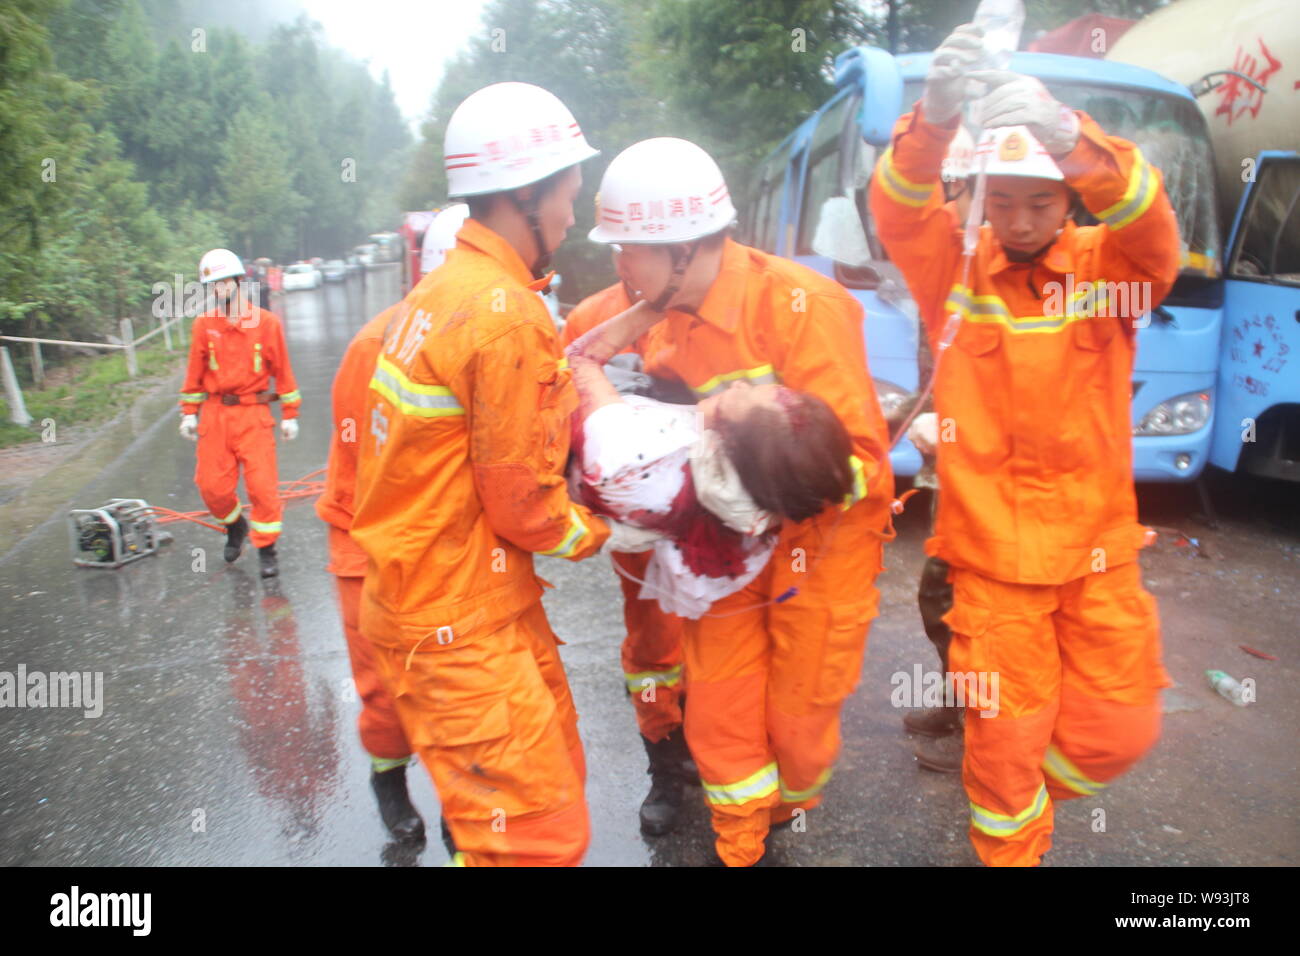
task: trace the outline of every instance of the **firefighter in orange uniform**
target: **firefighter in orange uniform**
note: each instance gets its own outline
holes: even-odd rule
[[[617,575],[623,594],[623,607],[626,635],[621,648],[621,661],[628,694],[632,699],[642,742],[648,756],[651,787],[639,809],[640,829],[648,835],[665,835],[675,828],[687,784],[698,784],[698,770],[689,755],[682,730],[684,687],[682,656],[682,622],[677,616],[664,612],[655,601],[637,599],[641,587],[637,580],[645,577],[649,553],[618,553],[610,556],[624,572]],[[621,285],[589,297],[569,314],[561,335],[562,345],[566,347],[586,332],[622,309],[617,302],[611,306],[607,301],[621,291]]]
[[[635,143],[612,161],[602,180],[593,240],[613,245],[623,283],[590,297],[570,318],[582,327],[617,314],[642,297],[668,316],[638,343],[648,374],[683,382],[699,400],[729,387],[777,382],[819,396],[833,409],[851,436],[853,453],[847,465],[852,489],[843,501],[800,523],[786,522],[770,563],[749,586],[715,603],[704,618],[682,621],[685,674],[690,701],[685,711],[685,735],[711,809],[718,855],[729,866],[752,866],[764,856],[767,832],[818,804],[839,750],[839,714],[858,681],[870,622],[876,614],[883,542],[891,536],[889,505],[894,494],[886,427],[866,368],[861,306],[843,287],[803,266],[738,244],[726,236],[736,214],[718,166],[702,149],[681,139],[662,138]]]
[[[398,311],[396,304],[368,321],[348,345],[334,380],[332,395],[334,426],[325,489],[315,505],[319,517],[329,524],[330,561],[327,570],[335,575],[341,612],[354,681],[362,706],[358,724],[361,742],[371,759],[371,782],[385,826],[398,840],[421,841],[425,824],[411,803],[404,773],[412,753],[392,699],[374,665],[373,650],[359,630],[360,598],[367,565],[366,553],[350,538],[355,498],[357,452],[370,382],[388,323]]]
[[[281,435],[287,440],[296,439],[301,398],[292,372],[280,317],[245,300],[242,284],[246,272],[239,258],[227,249],[214,249],[202,256],[199,269],[201,283],[211,285],[217,306],[194,320],[188,366],[180,399],[182,437],[198,441],[195,480],[206,507],[226,529],[225,561],[235,562],[249,533],[258,551],[261,577],[272,577],[278,573],[275,545],[281,531],[282,502],[279,497],[273,417],[268,406],[277,399],[282,405]],[[245,519],[237,494],[240,466],[251,503],[251,516]]]
[[[611,526],[569,499],[563,474],[577,394],[558,347],[554,326],[537,290],[546,285],[545,265],[572,222],[572,203],[582,182],[578,164],[595,154],[566,107],[551,93],[526,83],[500,83],[481,89],[462,102],[448,122],[445,149],[450,196],[467,198],[471,213],[446,260],[400,304],[377,359],[361,431],[356,509],[351,534],[369,556],[360,623],[408,736],[435,781],[460,865],[577,865],[589,840],[584,763],[576,716],[554,636],[540,601],[544,583],[534,574],[532,552],[578,560],[596,553],[611,537]],[[629,541],[615,533],[611,544],[628,551]]]
[[[990,865],[1035,865],[1051,844],[1053,801],[1098,793],[1144,754],[1159,736],[1160,690],[1169,681],[1161,665],[1156,602],[1142,587],[1137,554],[1151,536],[1137,521],[1131,461],[1131,380],[1138,328],[1146,321],[1130,292],[1152,308],[1166,295],[1178,270],[1180,236],[1160,175],[1133,144],[1105,133],[1090,117],[1057,103],[1036,79],[1008,73],[981,73],[993,90],[975,106],[984,130],[973,167],[988,174],[985,216],[967,283],[963,285],[961,226],[939,187],[945,149],[956,132],[969,69],[979,58],[979,32],[961,26],[935,55],[922,101],[900,121],[872,179],[871,206],[882,241],[907,278],[939,362],[934,393],[937,419],[952,426],[953,440],[937,442],[940,494],[934,532],[925,550],[951,564],[955,605],[945,619],[953,631],[949,665],[957,674],[998,677],[997,693],[967,706],[963,776],[970,804],[970,835],[980,859]],[[1100,223],[1080,228],[1067,217],[1073,192]]]

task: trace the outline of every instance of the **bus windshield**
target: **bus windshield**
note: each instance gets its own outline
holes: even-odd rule
[[[1108,133],[1135,142],[1147,160],[1162,171],[1165,188],[1176,215],[1184,245],[1182,271],[1216,278],[1219,274],[1219,230],[1215,195],[1213,158],[1202,115],[1193,101],[1149,92],[1088,85],[1046,83],[1056,97],[1065,104],[1088,113]]]

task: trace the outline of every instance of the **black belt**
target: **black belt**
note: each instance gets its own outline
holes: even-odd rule
[[[232,393],[225,393],[218,396],[222,405],[231,406],[239,405],[266,404],[279,400],[279,394],[271,391],[241,395]]]

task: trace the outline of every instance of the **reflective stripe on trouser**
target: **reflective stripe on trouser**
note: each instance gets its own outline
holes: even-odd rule
[[[376,667],[393,697],[406,734],[434,781],[455,844],[465,866],[578,865],[587,849],[590,826],[584,796],[585,768],[575,712],[554,637],[539,601],[508,625],[491,634],[459,636],[443,646],[430,639],[419,644],[409,635],[370,634]]]
[[[1159,688],[1169,683],[1161,664],[1155,601],[1141,587],[1139,565],[1135,561],[1058,586],[1015,585],[986,578],[966,569],[953,568],[954,607],[945,619],[953,631],[949,663],[953,673],[983,675],[993,701],[986,717],[972,710],[965,723],[964,781],[970,805],[972,842],[981,859],[989,865],[1035,865],[1051,845],[1053,801],[1095,794],[1132,765],[1154,744],[1159,732]]]
[[[403,730],[391,697],[375,669],[371,645],[359,632],[359,605],[364,578],[335,576],[341,614],[355,686],[361,701],[361,711],[358,718],[358,729],[362,746],[373,757],[394,761],[410,757],[412,750]],[[339,530],[331,527],[331,534]]]
[[[860,673],[869,623],[875,614],[878,595],[873,580],[880,569],[881,539],[870,530],[887,527],[888,514],[862,506],[845,513],[833,507],[814,520],[784,528],[769,566],[745,589],[715,604],[710,613],[721,616],[683,622],[685,659],[690,701],[685,710],[686,738],[700,771],[717,838],[717,851],[727,865],[748,866],[761,857],[770,821],[788,818],[794,809],[817,806],[840,747],[839,717],[843,701],[853,691]],[[797,585],[799,593],[781,604],[752,607]]]
[[[241,466],[250,504],[247,516],[251,527],[250,540],[255,547],[263,547],[275,542],[280,533],[282,504],[279,494],[273,417],[265,404],[225,406],[210,400],[204,404],[200,417],[196,461],[195,481],[205,505],[214,516],[223,521],[238,508],[238,483]]]
[[[681,619],[662,611],[656,601],[638,599],[641,585],[619,574],[626,632],[621,651],[622,665],[628,692],[633,702],[640,734],[655,743],[682,726],[682,698],[684,693]],[[652,552],[612,554],[613,560],[635,577],[644,579]]]

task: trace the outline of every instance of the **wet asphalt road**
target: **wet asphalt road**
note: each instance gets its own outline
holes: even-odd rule
[[[113,572],[73,568],[61,514],[54,516],[0,560],[0,671],[102,671],[104,715],[87,719],[80,710],[0,708],[0,865],[438,865],[448,858],[436,839],[416,851],[388,844],[368,787],[368,763],[355,731],[358,710],[326,559],[326,535],[308,500],[286,507],[278,581],[261,583],[251,549],[232,567],[221,562],[221,537],[195,524],[169,524],[177,540],[160,554]],[[1189,488],[1155,487],[1142,491],[1144,521],[1183,530],[1206,545],[1208,558],[1166,540],[1144,556],[1145,579],[1161,603],[1167,668],[1179,685],[1167,693],[1164,737],[1149,758],[1099,797],[1058,806],[1052,865],[1271,865],[1300,863],[1296,808],[1300,591],[1300,495],[1294,487],[1216,478],[1211,487],[1221,514],[1217,530],[1197,522],[1198,500]],[[923,560],[926,502],[918,497],[899,521],[900,536],[887,550],[880,616],[872,629],[860,688],[844,709],[844,751],[822,807],[809,816],[806,831],[773,834],[772,861],[787,865],[973,865],[959,778],[919,771],[891,700],[891,673],[937,667],[914,607],[915,581]],[[557,586],[545,602],[563,649],[587,748],[592,833],[589,865],[701,865],[712,844],[706,810],[693,796],[678,834],[656,840],[640,836],[636,811],[647,784],[634,718],[623,693],[618,651],[622,630],[616,580],[600,558],[577,565],[539,558],[538,572]],[[324,465],[329,433],[328,392],[337,362],[355,329],[398,295],[395,275],[371,273],[364,294],[358,281],[293,294],[278,302],[304,398],[301,437],[280,445],[280,477],[295,478]],[[178,438],[170,411],[77,494],[80,507],[132,496],[181,511],[202,507],[192,481],[194,446]],[[1214,667],[1257,680],[1259,701],[1236,709],[1207,689],[1202,671]],[[413,798],[427,821],[437,821],[437,800],[423,768],[411,771]],[[1281,658],[1266,662],[1240,651],[1243,643]],[[207,569],[194,570],[202,548]]]

